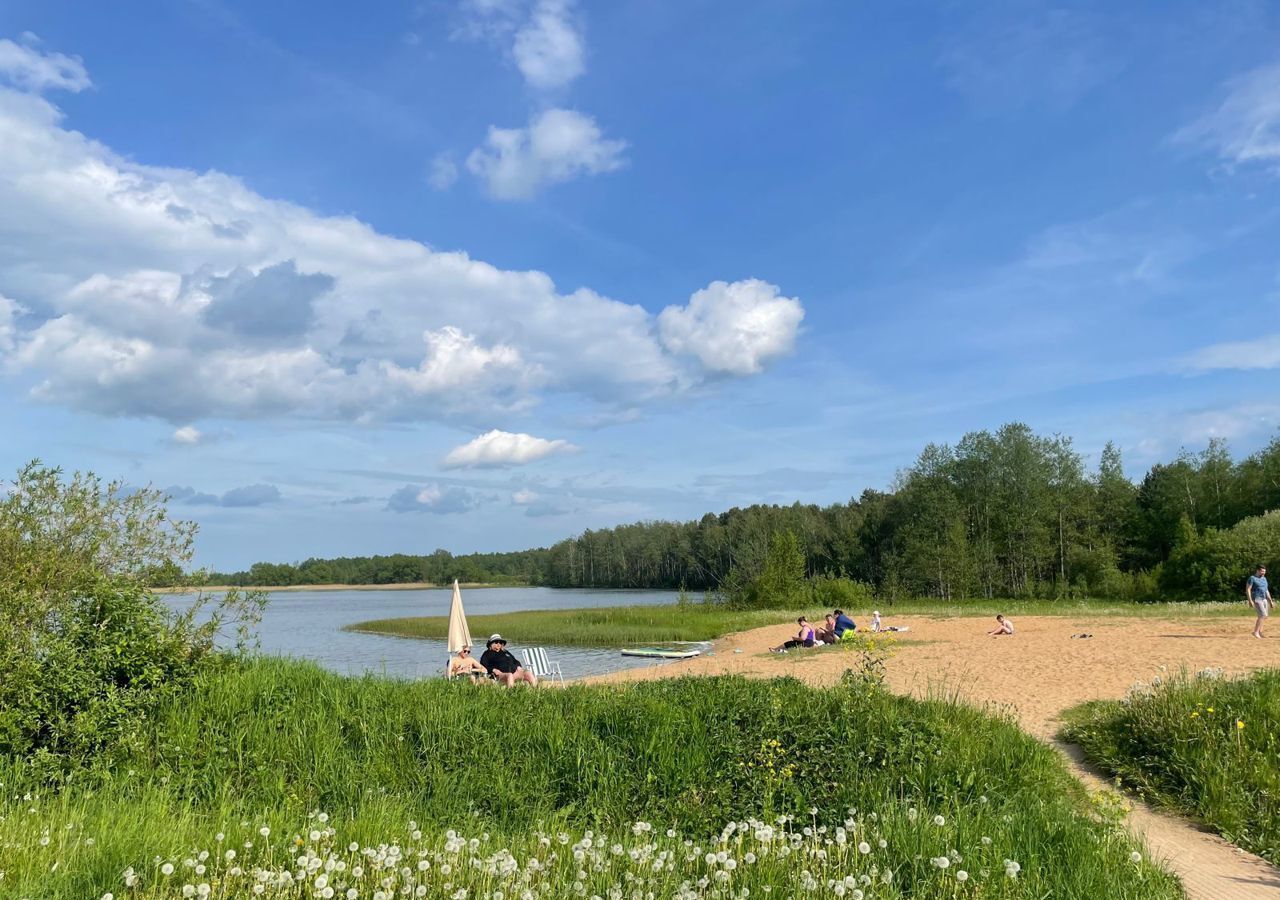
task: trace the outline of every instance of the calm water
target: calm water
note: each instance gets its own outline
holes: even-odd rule
[[[380,591],[368,590],[273,592],[259,630],[263,652],[312,660],[334,671],[346,674],[373,672],[399,677],[416,678],[440,675],[448,658],[445,642],[345,632],[343,626],[366,620],[411,616],[447,616],[452,589]],[[515,611],[675,603],[675,592],[582,590],[539,588],[487,588],[462,591],[467,617]],[[547,646],[549,657],[560,664],[566,678],[577,678],[630,668],[664,664],[660,661],[623,657],[615,650]],[[172,595],[165,600],[176,610],[190,603],[190,599]],[[520,657],[520,635],[509,634],[509,649]],[[472,631],[472,637],[480,650],[485,636]]]

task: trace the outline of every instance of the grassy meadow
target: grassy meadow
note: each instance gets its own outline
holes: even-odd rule
[[[791,680],[681,679],[630,686],[501,691],[486,686],[341,677],[297,661],[259,660],[203,673],[189,691],[158,708],[132,739],[48,782],[25,759],[0,759],[0,896],[49,898],[154,897],[648,897],[846,896],[871,898],[1036,897],[1174,898],[1181,895],[1175,880],[1146,861],[1116,822],[1094,814],[1055,753],[1006,722],[968,708],[898,697],[854,678],[825,691]]]
[[[735,610],[709,603],[528,611],[468,617],[473,640],[497,631],[527,646],[542,645],[613,647],[713,640],[729,633],[792,622],[802,614],[818,625],[827,610],[816,608]],[[1241,603],[1174,603],[1152,604],[1101,600],[960,601],[949,603],[929,601],[903,601],[880,608],[886,625],[898,615],[927,615],[941,618],[992,617],[996,615],[1125,616],[1174,619],[1180,618],[1241,616]],[[424,639],[443,639],[447,634],[447,616],[394,618],[367,621],[348,626],[349,630]],[[870,609],[850,611],[861,628],[868,624]]]
[[[1123,784],[1152,800],[1202,821],[1234,843],[1280,864],[1280,675],[1280,670],[1272,669],[1234,680],[1217,679],[1211,671],[1192,678],[1186,675],[1135,691],[1125,700],[1088,703],[1070,713],[1063,737],[1081,745],[1088,760],[1120,778]]]

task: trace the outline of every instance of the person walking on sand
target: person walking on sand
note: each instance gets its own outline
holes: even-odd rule
[[[996,628],[987,633],[991,636],[1014,635],[1014,630],[1012,621],[1001,614],[997,614],[996,619],[998,624]]]
[[[1274,603],[1266,577],[1266,569],[1265,565],[1258,565],[1253,575],[1249,577],[1245,590],[1247,602],[1254,608],[1257,616],[1253,636],[1260,639],[1264,637],[1263,627]]]
[[[493,679],[507,687],[511,687],[521,680],[535,687],[538,682],[537,677],[529,670],[523,667],[523,663],[506,649],[507,641],[499,634],[492,634],[487,643],[487,648],[480,658],[480,663]]]

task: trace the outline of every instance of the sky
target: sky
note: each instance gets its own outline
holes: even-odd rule
[[[318,556],[523,549],[625,521],[692,518],[750,503],[839,502],[889,484],[924,446],[1017,419],[1046,434],[1067,433],[1088,461],[1114,439],[1130,475],[1221,436],[1241,456],[1271,440],[1280,422],[1280,10],[1266,3],[871,3],[734,0],[389,0],[379,3],[218,0],[4,0],[0,27],[0,474],[33,459],[168,491],[175,513],[201,523],[196,563],[222,570]]]

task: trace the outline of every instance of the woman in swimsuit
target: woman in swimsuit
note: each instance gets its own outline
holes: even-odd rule
[[[797,619],[799,629],[796,638],[787,641],[778,647],[769,648],[771,652],[783,652],[796,647],[813,647],[816,641],[814,627],[802,616]]]

